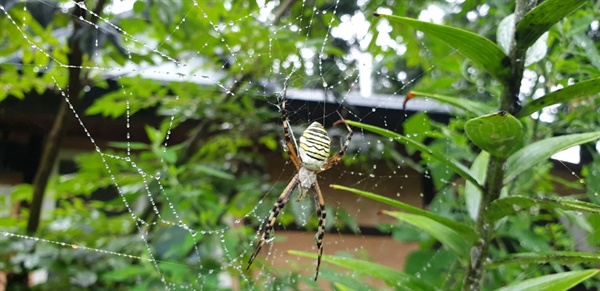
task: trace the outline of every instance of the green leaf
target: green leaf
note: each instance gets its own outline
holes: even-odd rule
[[[489,220],[494,221],[508,215],[511,215],[519,211],[528,210],[533,207],[536,208],[543,208],[548,210],[557,209],[595,213],[600,214],[600,206],[586,202],[577,200],[558,198],[533,198],[521,196],[510,196],[495,200],[490,204],[488,212],[486,212],[486,216]],[[536,213],[540,209],[534,209]]]
[[[126,280],[144,273],[146,270],[142,267],[135,265],[131,265],[122,267],[116,270],[109,271],[101,275],[104,280],[118,282],[122,281],[126,281]]]
[[[467,211],[474,222],[476,220],[479,212],[479,208],[481,201],[482,195],[482,191],[474,185],[470,181],[466,181],[465,190],[465,200]],[[482,184],[484,183],[486,177],[490,154],[485,151],[481,151],[471,166],[470,171],[474,174],[476,179]]]
[[[364,129],[382,136],[390,138],[405,145],[415,147],[420,152],[427,154],[441,162],[449,168],[465,179],[470,181],[478,187],[478,188],[483,189],[483,188],[464,165],[446,155],[433,150],[426,146],[413,140],[401,135],[382,128],[350,120],[345,120],[348,125]]]
[[[385,210],[380,213],[391,216],[400,220],[408,223],[424,231],[439,241],[450,250],[456,254],[460,258],[466,258],[472,245],[469,241],[465,240],[463,236],[455,230],[427,217],[418,215],[394,211],[385,211]]]
[[[471,119],[466,122],[464,128],[469,139],[480,148],[488,152],[493,156],[506,158],[522,145],[522,126],[520,121],[510,114],[504,111],[499,111],[501,112],[486,115]]]
[[[512,254],[502,258],[496,259],[492,262],[486,265],[486,267],[495,268],[507,264],[514,263],[522,265],[525,264],[534,264],[557,263],[564,265],[587,263],[587,264],[594,263],[600,263],[600,254],[577,252],[571,252],[551,251],[549,252],[522,253]]]
[[[412,98],[417,97],[421,97],[430,98],[438,101],[442,103],[446,103],[460,109],[477,116],[488,114],[494,111],[494,108],[483,103],[469,100],[464,98],[460,98],[422,92],[412,91]]]
[[[509,72],[509,67],[502,64],[507,57],[501,49],[501,48],[488,39],[468,31],[448,26],[435,24],[404,17],[382,14],[373,14],[378,17],[384,17],[390,20],[390,21],[408,25],[442,41],[452,48],[456,49],[463,55],[502,83],[505,83]]]
[[[424,281],[413,276],[389,267],[357,259],[337,256],[323,255],[322,257],[322,261],[366,275],[385,281],[389,286],[398,287],[403,290],[439,290]],[[290,250],[288,253],[294,255],[316,259],[317,254],[294,250]]]
[[[161,142],[163,138],[164,137],[160,131],[153,127],[152,126],[146,125],[144,128],[148,137],[152,144],[157,144]]]
[[[431,122],[428,115],[422,111],[411,116],[405,121],[403,123],[403,132],[406,136],[410,136],[413,141],[419,142],[423,142],[428,136],[431,131]],[[406,150],[409,155],[413,155],[417,150],[407,145]]]
[[[411,275],[417,276],[421,279],[435,286],[448,286],[448,274],[456,271],[462,268],[458,262],[457,257],[449,250],[442,248],[441,249],[436,247],[432,248],[421,247],[420,249],[411,252],[406,259],[404,263],[404,272]]]
[[[537,278],[530,279],[519,282],[497,289],[497,291],[506,291],[529,290],[543,291],[546,290],[551,291],[568,290],[576,285],[597,274],[600,273],[600,269],[591,269],[593,270],[573,271],[542,276]]]
[[[521,173],[538,164],[546,160],[556,153],[574,146],[585,143],[595,141],[600,139],[600,131],[596,132],[584,133],[560,136],[549,138],[532,143],[522,148],[509,157],[507,161],[504,182],[506,184],[510,182]]]
[[[110,142],[107,144],[111,147],[122,149],[139,150],[146,150],[150,148],[148,144],[141,142]]]
[[[579,98],[596,94],[600,92],[600,78],[596,78],[583,81],[578,83],[553,92],[541,97],[526,104],[516,115],[516,117],[524,117],[542,109],[543,108],[555,104],[572,100]]]
[[[588,0],[547,0],[530,11],[525,15],[517,25],[516,30],[515,37],[518,48],[523,49],[530,47],[542,34],[549,30],[552,26],[565,17],[585,4]]]
[[[410,213],[426,217],[451,229],[455,231],[461,235],[463,240],[466,240],[474,243],[478,236],[473,229],[468,226],[445,217],[437,215],[423,209],[379,195],[373,193],[360,190],[339,185],[330,185],[331,188],[338,190],[343,190],[389,205],[401,209]]]
[[[190,167],[196,171],[207,175],[226,180],[234,180],[235,176],[227,172],[219,170],[215,168],[207,166],[201,165],[194,165]]]

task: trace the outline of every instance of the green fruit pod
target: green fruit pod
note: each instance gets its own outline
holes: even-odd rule
[[[517,150],[522,144],[522,126],[519,120],[507,112],[501,111],[496,113],[478,117],[470,120],[465,123],[465,131],[469,139],[478,147],[488,152],[493,156],[505,158]]]

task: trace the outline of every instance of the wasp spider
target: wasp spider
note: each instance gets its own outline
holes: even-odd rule
[[[290,128],[286,107],[286,87],[282,99],[281,107],[284,133],[284,142],[283,146],[296,168],[297,172],[274,204],[269,216],[265,219],[259,239],[253,253],[248,262],[248,269],[265,243],[269,242],[276,220],[277,216],[288,201],[295,188],[299,186],[299,196],[297,201],[301,200],[307,192],[312,190],[318,221],[318,228],[315,238],[318,254],[315,279],[317,281],[323,250],[323,239],[325,232],[325,225],[326,213],[323,196],[317,181],[317,174],[332,168],[338,164],[350,144],[353,132],[343,119],[337,121],[334,126],[344,122],[348,131],[345,142],[338,153],[329,158],[330,150],[330,139],[324,127],[319,122],[313,122],[301,135],[298,146]]]

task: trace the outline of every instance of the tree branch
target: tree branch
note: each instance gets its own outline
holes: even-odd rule
[[[63,140],[73,116],[70,111],[69,101],[73,107],[76,104],[83,87],[81,76],[83,57],[83,53],[80,48],[80,41],[75,37],[82,27],[78,17],[85,17],[86,11],[77,5],[74,9],[73,18],[74,29],[69,40],[70,51],[68,55],[69,67],[69,71],[68,84],[66,90],[67,96],[61,100],[52,128],[47,138],[42,154],[40,163],[35,175],[33,183],[33,194],[27,226],[27,233],[32,234],[36,232],[39,226],[41,214],[41,209],[49,177],[53,166],[56,162],[61,144]],[[106,0],[100,0],[93,11],[98,15],[103,10]],[[92,17],[92,23],[98,22],[98,17]]]

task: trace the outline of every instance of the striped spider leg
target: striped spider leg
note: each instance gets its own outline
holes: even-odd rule
[[[323,239],[325,232],[325,227],[326,213],[323,195],[317,182],[317,174],[327,170],[337,165],[348,148],[353,134],[351,128],[346,124],[348,132],[345,143],[337,154],[329,158],[330,148],[330,139],[324,127],[319,122],[313,122],[302,134],[297,145],[290,129],[286,107],[285,90],[284,93],[281,108],[282,112],[284,135],[284,148],[290,157],[296,168],[297,172],[276,201],[269,215],[264,222],[264,229],[259,236],[259,240],[252,255],[249,260],[247,270],[258,254],[265,243],[269,242],[275,223],[277,216],[288,201],[295,188],[299,186],[299,201],[308,191],[312,190],[316,210],[318,219],[318,229],[315,237],[315,241],[318,251],[318,257],[316,270],[315,281],[317,280],[323,251]],[[335,125],[346,122],[342,119],[333,124]]]

